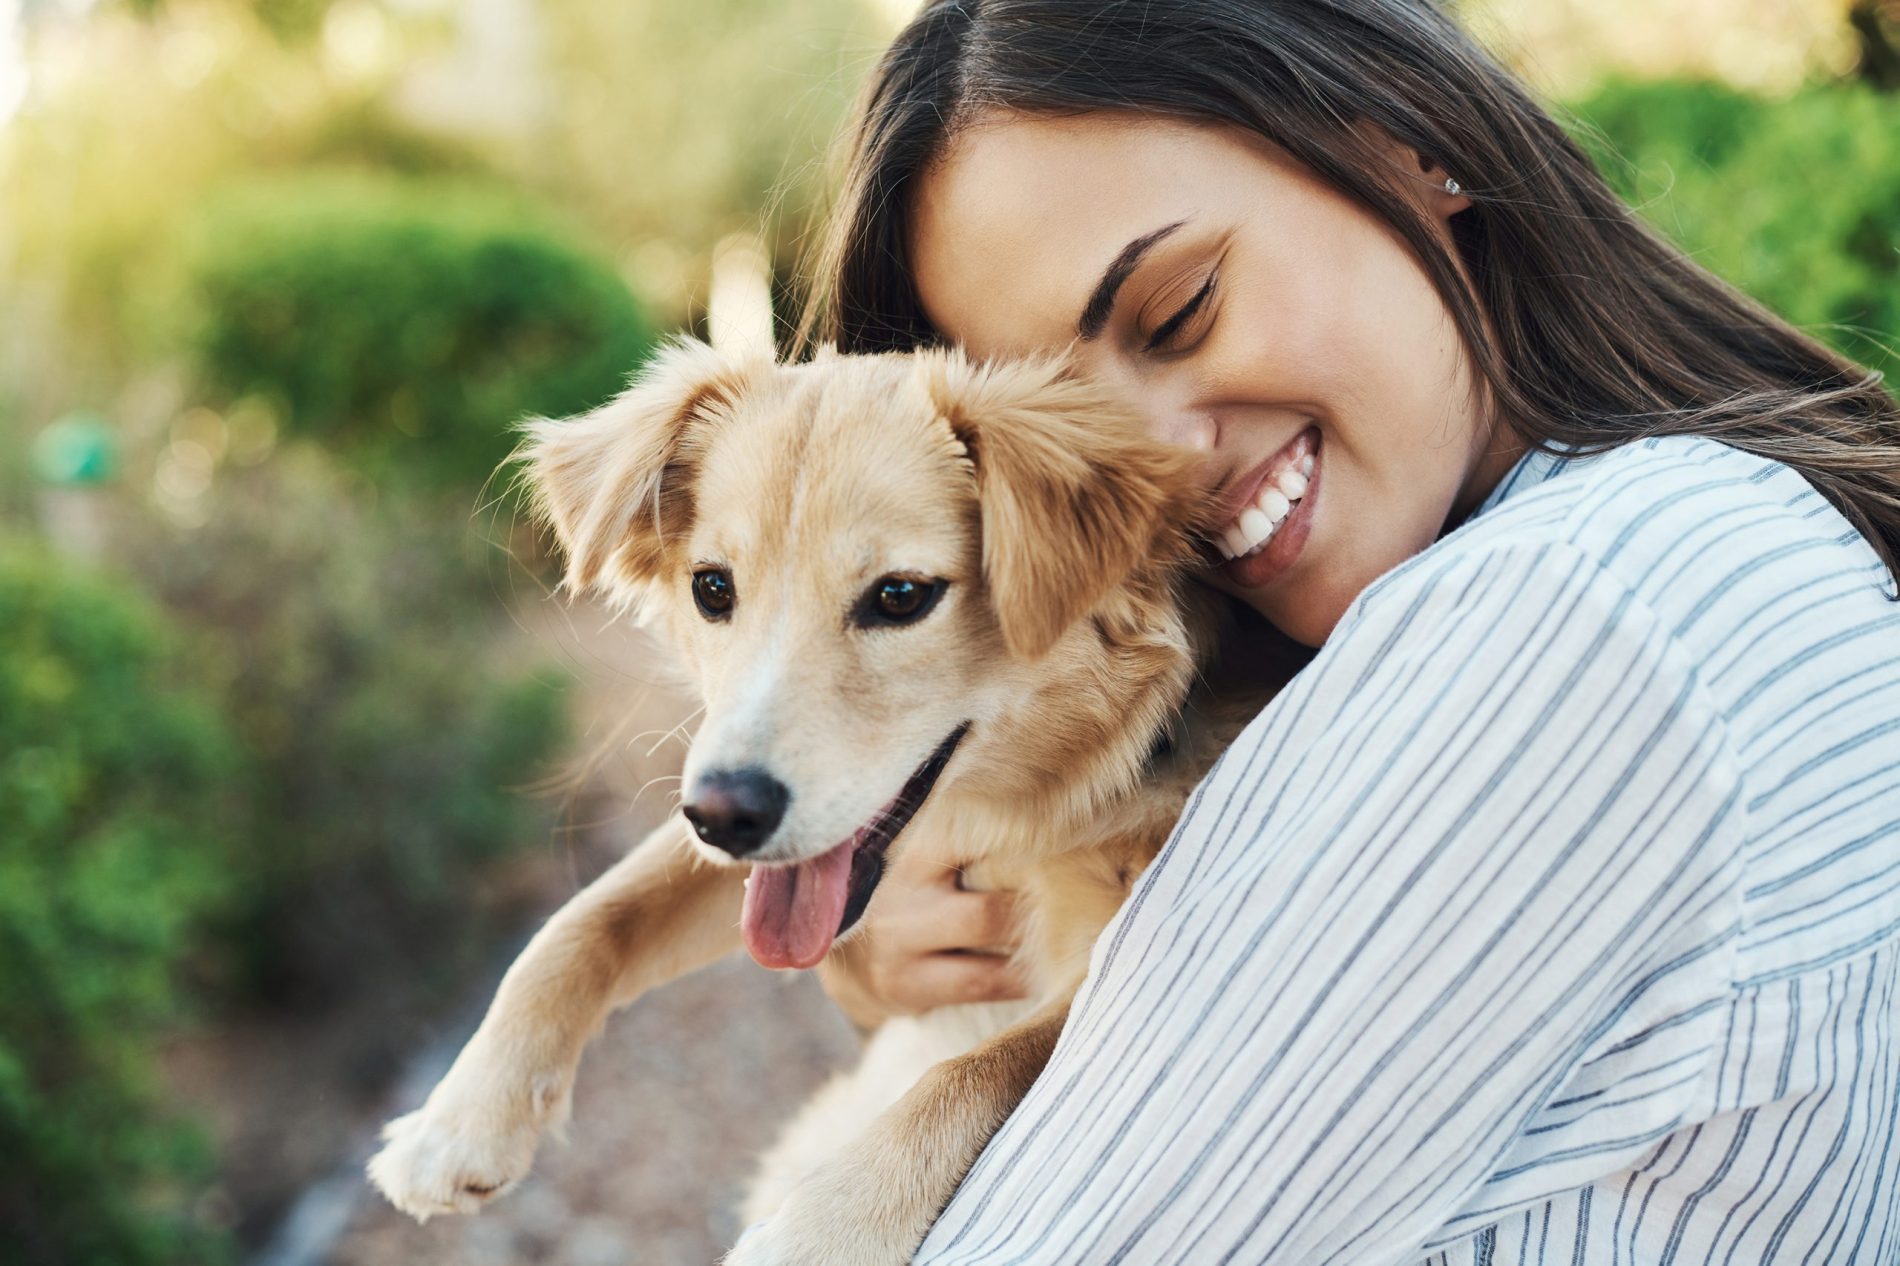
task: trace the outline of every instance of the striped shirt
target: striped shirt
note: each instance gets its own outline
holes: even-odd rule
[[[1703,439],[1681,437],[1631,444],[1590,459],[1527,456],[1468,523],[1367,589],[1308,668],[1256,719],[1203,782],[1169,843],[1096,947],[1087,981],[1048,1070],[984,1153],[918,1255],[926,1263],[1646,1264],[1650,1263],[1900,1263],[1900,980],[1900,614],[1873,549],[1790,469]]]

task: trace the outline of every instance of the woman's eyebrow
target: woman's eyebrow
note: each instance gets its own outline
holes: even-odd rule
[[[1154,230],[1130,241],[1107,267],[1089,298],[1078,321],[1077,330],[1081,341],[1092,341],[1102,333],[1112,312],[1118,291],[1137,266],[1147,251],[1188,222],[1183,219]]]

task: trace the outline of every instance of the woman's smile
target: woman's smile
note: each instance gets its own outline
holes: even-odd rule
[[[1290,442],[1234,482],[1233,494],[1225,500],[1233,506],[1219,535],[1228,580],[1244,589],[1259,589],[1289,569],[1297,559],[1310,533],[1317,505],[1321,442],[1317,426],[1301,430]]]

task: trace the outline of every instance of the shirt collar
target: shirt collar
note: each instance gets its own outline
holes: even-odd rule
[[[1551,479],[1577,458],[1572,454],[1549,451],[1533,447],[1526,452],[1504,476],[1469,518],[1474,519],[1484,515],[1512,497],[1529,490]]]

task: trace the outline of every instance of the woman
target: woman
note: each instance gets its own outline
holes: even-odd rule
[[[875,72],[807,335],[866,352],[950,339],[986,357],[1064,346],[1140,404],[1158,433],[1207,453],[1208,491],[1227,516],[1211,579],[1317,654],[1220,763],[1107,934],[1050,1069],[976,1165],[917,1259],[928,1262],[1889,1262],[1900,1253],[1900,1048],[1894,1044],[1900,893],[1900,612],[1889,597],[1900,552],[1900,411],[1871,376],[1731,291],[1646,230],[1611,194],[1567,136],[1427,0],[944,0],[913,21]],[[1001,940],[995,902],[939,887],[908,908],[958,922],[902,927],[888,906],[849,989],[860,1017],[1006,989],[994,963],[922,951]]]

